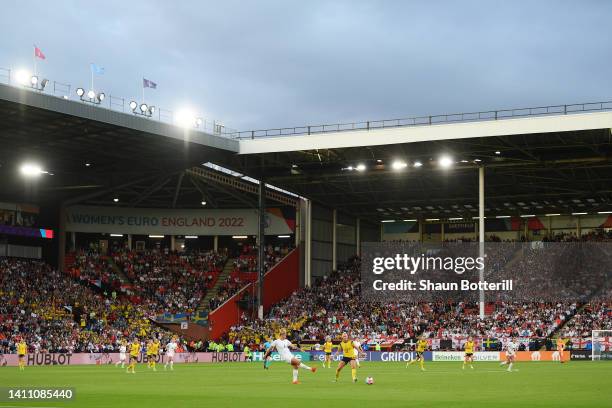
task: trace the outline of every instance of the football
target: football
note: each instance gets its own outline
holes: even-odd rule
[[[372,385],[374,384],[374,380],[373,377],[368,377],[365,379],[365,383],[368,385]]]

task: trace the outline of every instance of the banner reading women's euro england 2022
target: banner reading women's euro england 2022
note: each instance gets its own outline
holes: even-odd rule
[[[258,227],[258,213],[256,209],[171,209],[83,206],[71,206],[66,209],[65,216],[66,231],[73,232],[130,234],[145,235],[149,234],[172,235],[257,235]],[[265,233],[269,235],[293,234],[295,227],[295,209],[287,207],[281,208],[267,208],[265,221],[266,227]]]

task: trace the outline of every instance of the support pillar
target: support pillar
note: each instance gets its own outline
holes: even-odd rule
[[[304,283],[306,287],[311,287],[312,261],[312,202],[309,200],[304,200],[306,209],[305,214],[305,219],[303,223],[303,227],[305,230],[305,266]]]
[[[176,249],[176,237],[173,235],[171,235],[170,238],[170,249],[171,251],[175,251]]]
[[[336,271],[337,269],[337,211],[335,208],[332,212],[332,271]]]
[[[263,319],[264,291],[263,287],[265,270],[265,191],[265,182],[262,177],[260,179],[258,193],[258,270],[259,274],[258,295],[258,306],[257,310],[259,319]]]
[[[127,247],[130,252],[132,249],[132,234],[127,234]]]
[[[360,227],[360,218],[357,218],[356,221],[356,237],[355,241],[356,245],[356,253],[359,257],[361,254],[360,248],[361,244]]]
[[[479,169],[479,256],[484,259],[485,251],[485,220],[484,216],[485,206],[485,202],[484,198],[485,192],[485,170],[483,165]],[[485,315],[485,304],[484,291],[480,289],[479,300],[479,315],[480,319],[484,319]],[[479,280],[484,282],[484,270],[481,268],[479,275]]]
[[[418,219],[419,235],[419,242],[423,243],[424,241],[423,235],[424,233],[423,219],[421,218]]]
[[[65,261],[66,239],[65,223],[66,217],[66,209],[63,203],[60,207],[60,219],[58,231],[58,263],[57,267],[59,271],[65,271]]]
[[[73,230],[73,232],[71,232],[71,251],[74,252],[76,251],[76,234]]]
[[[218,251],[219,236],[215,235],[213,239],[213,249],[215,252],[219,252]]]
[[[301,201],[298,201],[298,203],[295,210],[295,221],[294,239],[295,247],[299,246],[302,227],[301,224],[302,220],[301,219]]]

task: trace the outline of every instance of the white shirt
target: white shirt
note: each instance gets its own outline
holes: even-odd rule
[[[272,342],[271,347],[274,347],[275,349],[282,358],[289,357],[293,356],[292,355],[290,348],[291,343],[288,339],[283,340],[279,339],[277,339]]]
[[[517,347],[516,344],[510,341],[506,344],[507,354],[510,355],[514,355],[516,351]]]
[[[124,345],[121,345],[119,350],[121,354],[125,354],[127,349],[128,348]]]
[[[177,344],[175,342],[171,342],[166,345],[167,354],[170,355],[174,355],[175,349],[177,348]]]

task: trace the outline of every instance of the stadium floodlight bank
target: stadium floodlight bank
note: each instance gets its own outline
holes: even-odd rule
[[[612,330],[592,330],[591,355],[592,361],[608,360],[612,360]]]

